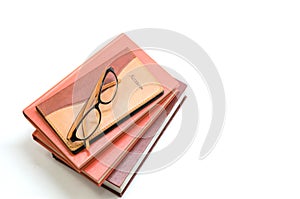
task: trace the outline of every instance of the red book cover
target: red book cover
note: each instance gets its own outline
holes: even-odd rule
[[[109,133],[105,135],[105,139],[100,139],[92,144],[89,150],[84,150],[79,153],[74,155],[64,144],[49,125],[45,121],[41,115],[37,112],[36,107],[46,100],[55,99],[60,91],[67,89],[72,89],[72,85],[78,78],[78,72],[79,68],[74,71],[64,79],[26,108],[25,108],[23,112],[26,117],[57,149],[72,166],[78,170],[90,161],[95,155],[106,147],[122,133],[122,130],[127,129],[152,108],[174,89],[178,88],[178,82],[160,67],[153,67],[149,66],[148,68],[156,78],[164,87],[165,92],[162,96],[150,104],[114,129]],[[102,63],[106,61],[108,57],[111,57],[120,52],[120,49],[130,49],[141,61],[144,65],[156,64],[143,50],[139,49],[137,45],[126,36],[127,35],[122,34],[105,47],[105,48],[94,55],[84,63],[88,68],[90,67],[89,71],[95,70],[96,63]],[[89,72],[84,73],[80,72],[80,76],[85,77]]]

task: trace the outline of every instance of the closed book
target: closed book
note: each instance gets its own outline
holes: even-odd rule
[[[163,69],[132,41],[127,36],[122,34],[105,47],[105,48],[94,55],[83,64],[87,64],[86,71],[80,71],[80,67],[75,70],[55,86],[47,92],[26,108],[25,108],[23,112],[25,116],[49,141],[49,142],[55,146],[57,151],[64,157],[71,166],[77,170],[80,170],[99,153],[107,147],[112,142],[120,136],[124,130],[128,129],[148,112],[157,104],[179,86],[178,81],[171,76]],[[83,149],[80,153],[76,154],[73,153],[56,133],[54,129],[48,124],[42,114],[37,111],[37,106],[47,112],[47,106],[43,103],[59,103],[55,98],[61,98],[60,94],[64,91],[66,93],[73,91],[74,84],[87,76],[91,71],[96,70],[99,63],[103,63],[112,57],[124,50],[125,49],[129,49],[130,53],[134,54],[133,56],[138,58],[141,63],[142,63],[161,85],[164,92],[160,97],[154,99],[150,104],[146,104],[143,108],[134,114],[127,120],[118,125],[108,133],[104,135],[104,139],[98,139],[90,146],[89,150]],[[81,99],[74,99],[79,101],[85,99],[78,97]],[[120,63],[127,63],[124,60]],[[61,104],[59,105],[63,106],[66,104]]]
[[[146,131],[145,134],[145,138],[138,139],[136,144],[130,149],[137,151],[136,145],[139,149],[137,150],[146,152],[146,149],[140,146],[145,146],[149,144],[148,148],[152,148],[154,144],[158,139],[162,132],[169,123],[173,115],[175,114],[179,107],[183,102],[185,95],[182,93],[185,89],[185,85],[181,83],[180,89],[176,97],[163,109],[165,110],[164,114],[160,114]],[[130,172],[121,172],[117,169],[113,170],[110,168],[112,173],[108,176],[106,181],[104,182],[108,188],[108,183],[112,183],[116,186],[120,185],[126,183],[127,188],[129,183],[132,178],[130,175],[133,170],[134,169],[130,169]],[[33,133],[33,138],[49,150],[58,159],[63,162],[67,165],[72,168],[68,161],[59,154],[55,148],[55,146],[48,143],[49,141],[40,133],[37,131]],[[101,161],[96,161],[94,160],[88,165],[89,169],[95,171],[89,174],[95,176],[86,176],[97,184],[97,182],[93,179],[97,178],[99,173],[96,171],[102,168]],[[138,167],[142,163],[136,159],[142,159],[135,156],[133,159],[132,155],[130,158],[125,158],[125,162],[121,161],[120,165],[131,165],[131,167]],[[114,156],[115,152],[107,151],[107,157]],[[122,142],[118,143],[115,143],[115,147],[120,147],[122,144]],[[126,171],[126,168],[122,168],[118,167],[121,171]],[[124,192],[124,188],[122,188],[122,192],[118,193],[120,194]],[[101,160],[101,156],[98,156],[99,160]],[[155,142],[150,143],[152,139]],[[117,188],[114,192],[118,192]],[[125,183],[126,179],[130,178]],[[141,140],[143,143],[139,144]],[[146,125],[147,122],[143,124]],[[110,188],[112,190],[111,185]],[[123,142],[124,145],[124,139]]]

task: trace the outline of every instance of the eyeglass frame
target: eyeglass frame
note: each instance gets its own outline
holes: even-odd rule
[[[95,104],[87,110],[78,123],[73,131],[69,140],[73,142],[80,141],[85,141],[89,139],[95,133],[99,126],[100,125],[102,116],[101,115],[101,111],[99,107],[100,104],[102,104],[106,105],[112,102],[115,97],[117,93],[118,88],[118,84],[119,82],[116,74],[114,71],[113,67],[109,66],[106,70],[102,80],[101,86],[100,86],[97,98],[97,103]],[[80,138],[77,136],[77,132],[80,126],[89,113],[95,109],[96,109],[99,114],[99,119],[98,123],[93,131],[88,136],[84,138]],[[111,72],[114,76],[116,80],[116,85],[115,83],[116,88],[113,96],[111,99],[111,100],[106,102],[101,100],[101,95],[105,80],[109,72]]]

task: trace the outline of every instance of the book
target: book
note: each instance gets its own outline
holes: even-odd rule
[[[175,97],[175,92],[173,95],[166,97],[166,99],[158,104],[156,108],[137,121],[135,126],[129,129],[113,142],[110,145],[107,149],[95,156],[91,162],[80,170],[78,170],[87,176],[98,185],[101,185],[105,179],[112,171],[114,166],[126,155],[127,151],[131,149],[136,142],[140,136],[142,136],[158,117],[162,112]],[[51,146],[55,148],[55,145]],[[61,153],[60,156],[64,156]]]
[[[169,123],[169,122],[185,99],[185,95],[183,93],[186,87],[185,85],[181,83],[180,90],[176,98],[173,99],[165,109],[165,114],[161,114],[157,117],[155,121],[148,129],[144,135],[146,137],[138,139],[137,143],[130,151],[137,155],[132,156],[132,153],[122,161],[118,167],[110,174],[104,182],[104,186],[118,194],[121,195],[125,190],[132,179],[137,169],[141,164],[145,157],[141,153],[147,153],[151,150],[155,143],[159,138],[162,132]],[[46,148],[52,153],[53,153],[54,157],[70,167],[75,170],[61,155],[57,151],[54,146],[46,142],[50,142],[37,131],[33,133],[33,138]],[[97,171],[98,169],[97,165],[101,165],[102,164],[95,160],[89,165],[90,169]],[[93,173],[94,172],[90,173],[97,176],[97,172]],[[106,154],[114,154],[109,152]],[[90,178],[92,176],[86,176]]]
[[[163,69],[132,41],[127,36],[122,34],[105,47],[103,51],[102,49],[83,64],[88,63],[83,72],[78,68],[70,74],[55,86],[39,98],[26,108],[25,108],[23,112],[26,118],[50,141],[71,165],[78,170],[82,168],[93,158],[100,152],[103,150],[124,131],[134,124],[139,119],[164,98],[172,91],[176,89],[179,85],[178,81],[171,76]],[[85,149],[77,154],[73,154],[51,127],[37,111],[36,106],[40,105],[43,102],[50,99],[55,99],[60,91],[65,89],[69,90],[73,89],[74,82],[79,81],[77,80],[83,78],[91,71],[95,70],[100,63],[104,63],[108,57],[112,57],[119,53],[124,49],[128,49],[135,54],[133,55],[139,59],[155,77],[159,83],[163,86],[164,93],[158,98],[133,115],[129,119],[122,123],[105,135],[105,139],[100,139],[94,142],[88,150]],[[55,100],[53,100],[54,104]]]

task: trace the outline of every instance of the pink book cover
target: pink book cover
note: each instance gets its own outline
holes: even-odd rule
[[[178,82],[160,67],[147,67],[155,76],[162,85],[165,86],[165,90],[164,94],[153,102],[126,121],[106,135],[105,134],[105,139],[100,139],[91,145],[90,150],[83,150],[77,154],[73,154],[64,144],[49,125],[45,121],[41,115],[36,111],[36,106],[47,100],[48,100],[64,89],[69,89],[78,77],[78,73],[79,67],[60,82],[39,98],[26,108],[25,108],[23,112],[25,116],[52,144],[56,146],[58,152],[60,152],[75,169],[79,170],[92,159],[95,155],[106,147],[122,133],[122,129],[128,128],[158,103],[163,98],[178,86]],[[94,70],[95,63],[102,63],[106,61],[108,57],[111,57],[116,54],[122,49],[128,48],[130,50],[141,60],[143,64],[156,64],[143,50],[139,49],[137,45],[126,36],[127,35],[122,34],[105,47],[82,64],[88,66],[84,68],[92,67],[89,70]]]

